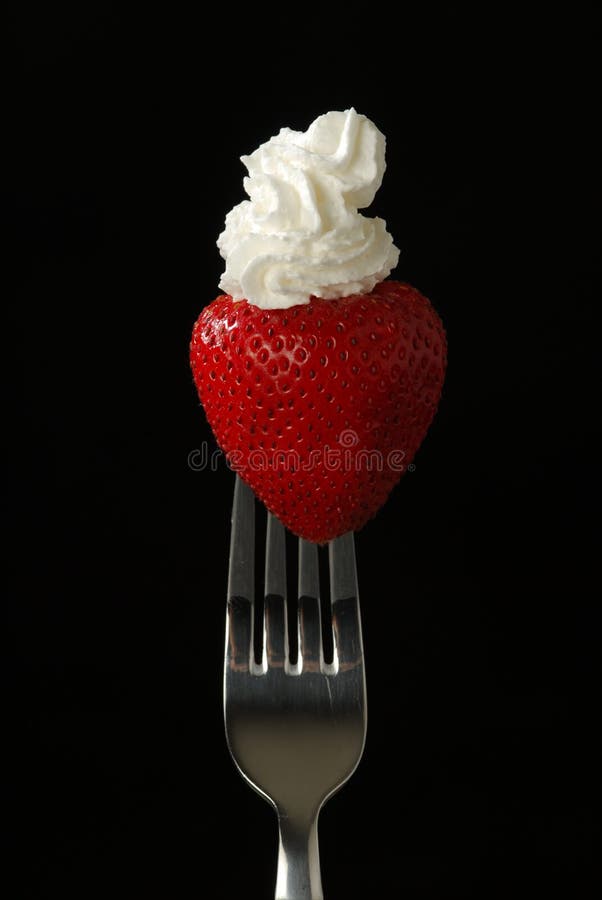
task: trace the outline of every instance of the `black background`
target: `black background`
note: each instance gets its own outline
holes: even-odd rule
[[[429,295],[448,328],[449,372],[438,417],[409,474],[383,510],[357,537],[369,684],[370,728],[364,760],[350,784],[326,806],[320,821],[326,897],[502,898],[520,887],[542,895],[554,886],[582,899],[594,895],[596,719],[593,679],[596,656],[597,392],[599,265],[595,74],[599,50],[593,19],[547,15],[532,24],[491,10],[485,17],[398,11],[398,23],[381,9],[338,9],[336,26],[293,6],[263,18],[257,10],[213,12],[209,18],[170,4],[159,10],[98,3],[20,5],[13,10],[3,115],[8,296],[5,353],[10,359],[8,406],[16,416],[6,436],[10,534],[7,674],[12,762],[6,767],[9,851],[19,882],[13,897],[269,897],[275,873],[276,825],[272,811],[237,777],[224,745],[221,714],[221,660],[232,475],[222,463],[215,472],[191,470],[187,456],[211,437],[194,391],[186,357],[190,330],[201,308],[215,297],[222,264],[214,244],[226,212],[243,197],[240,157],[285,125],[304,130],[319,113],[353,105],[374,120],[388,138],[388,172],[372,213],[384,216],[402,254],[396,274]]]

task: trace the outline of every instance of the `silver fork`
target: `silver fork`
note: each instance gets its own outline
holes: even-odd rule
[[[265,565],[263,636],[261,661],[256,661],[254,649],[254,616],[255,498],[250,488],[237,476],[233,506],[228,591],[224,692],[225,725],[229,749],[242,776],[277,812],[279,824],[279,848],[275,900],[319,900],[323,898],[319,859],[317,823],[321,806],[353,774],[363,752],[366,730],[366,692],[353,533],[349,533],[329,544],[330,588],[334,653],[331,663],[325,660],[322,633],[317,545],[299,539],[298,619],[298,658],[293,663],[289,650],[286,596],[285,530],[277,518],[268,514]]]

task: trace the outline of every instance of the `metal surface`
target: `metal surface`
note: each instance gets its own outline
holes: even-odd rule
[[[349,533],[329,544],[329,561],[334,657],[331,663],[325,663],[321,633],[317,546],[299,540],[298,659],[294,664],[290,661],[286,611],[286,563],[284,527],[274,516],[269,516],[266,543],[264,621],[261,662],[256,662],[253,641],[254,601],[254,537],[255,501],[253,493],[237,476],[233,507],[228,592],[224,692],[225,725],[228,745],[238,769],[249,784],[274,806],[278,816],[280,836],[275,900],[317,900],[322,897],[317,830],[317,820],[322,805],[353,773],[362,755],[366,730],[366,691],[353,535]]]

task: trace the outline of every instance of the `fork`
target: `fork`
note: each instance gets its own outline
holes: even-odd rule
[[[317,823],[321,806],[351,775],[361,759],[366,735],[366,692],[353,533],[349,533],[329,543],[331,622],[321,622],[319,574],[317,545],[299,539],[297,640],[298,653],[295,661],[289,647],[287,615],[285,529],[278,519],[268,512],[261,653],[256,657],[254,592],[255,526],[255,496],[249,487],[237,476],[234,495],[229,566],[224,686],[225,733],[232,757],[245,780],[276,809],[279,826],[279,845],[275,900],[319,900],[323,898],[319,858]],[[326,661],[322,636],[322,624],[332,628],[334,651],[332,660]]]

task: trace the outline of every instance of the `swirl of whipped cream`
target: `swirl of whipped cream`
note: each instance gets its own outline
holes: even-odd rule
[[[230,210],[217,244],[227,265],[219,287],[235,299],[244,299],[261,308],[285,308],[309,302],[310,295],[328,299],[368,292],[397,266],[399,254],[382,219],[364,217],[357,210],[370,205],[381,183],[385,168],[385,138],[372,122],[352,108],[344,112],[330,112],[317,118],[304,133],[285,128],[250,155],[241,158],[249,173],[243,182],[249,198]]]

